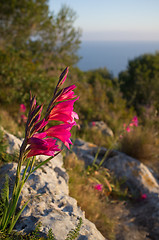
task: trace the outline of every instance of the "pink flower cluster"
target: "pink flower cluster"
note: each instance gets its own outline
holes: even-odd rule
[[[96,184],[94,187],[94,189],[98,191],[102,191],[103,187],[103,185],[101,184]]]
[[[27,118],[25,114],[24,114],[26,110],[26,106],[24,104],[20,104],[20,106],[19,111],[21,115],[20,116],[22,122],[25,123],[27,122]]]
[[[76,87],[74,84],[61,90],[58,88],[63,84],[66,79],[68,72],[68,68],[66,68],[60,77],[59,82],[55,90],[54,96],[49,105],[45,116],[41,121],[40,119],[43,106],[37,106],[35,97],[31,97],[30,105],[31,105],[27,123],[26,132],[27,136],[27,150],[26,148],[27,157],[31,157],[37,155],[43,155],[54,156],[55,151],[60,151],[56,143],[56,139],[61,140],[68,149],[72,143],[70,139],[71,135],[70,131],[73,126],[76,125],[75,119],[79,119],[77,113],[73,111],[73,106],[75,101],[79,99],[74,93],[73,91]],[[50,121],[60,121],[61,123],[53,126],[45,130],[45,128]]]
[[[137,116],[134,116],[129,125],[124,124],[124,129],[128,132],[132,131],[134,126],[137,127],[138,125],[138,120]]]

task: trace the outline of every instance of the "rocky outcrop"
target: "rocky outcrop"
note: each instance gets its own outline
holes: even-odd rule
[[[148,194],[153,193],[159,194],[159,186],[158,181],[153,175],[151,170],[142,163],[135,159],[123,153],[116,151],[113,150],[107,157],[103,165],[104,166],[114,173],[117,178],[124,178],[128,187],[133,191],[134,189]],[[77,154],[78,158],[84,161],[86,165],[92,164],[96,154],[99,149],[99,147],[91,143],[87,142],[84,141],[80,139],[76,139],[73,146],[73,151]],[[103,158],[107,150],[106,148],[102,147],[99,152],[96,162],[96,163],[100,163],[100,162]]]
[[[158,179],[155,178],[152,170],[142,163],[135,159],[126,155],[126,154],[116,151],[112,151],[107,157],[103,165],[111,171],[119,179],[125,179],[125,183],[129,188],[133,195],[137,197],[133,204],[126,203],[124,208],[125,208],[122,215],[118,214],[120,224],[118,227],[118,233],[116,237],[117,240],[128,240],[126,239],[135,240],[149,239],[158,240],[159,238],[159,184]],[[73,151],[77,154],[78,158],[84,161],[86,165],[91,164],[99,148],[92,144],[79,139],[74,142]],[[101,148],[96,162],[99,163],[103,157],[107,149]]]
[[[35,229],[36,224],[40,221],[42,225],[40,230],[42,235],[45,236],[47,235],[49,229],[52,228],[54,235],[57,240],[64,240],[70,230],[75,228],[78,222],[79,217],[81,217],[83,221],[78,240],[103,240],[105,239],[100,232],[96,229],[95,225],[86,219],[84,213],[77,205],[77,201],[68,195],[69,194],[68,183],[68,176],[65,169],[62,167],[63,163],[63,158],[61,153],[41,168],[35,171],[29,178],[23,188],[19,204],[19,209],[29,198],[30,200],[27,206],[23,212],[20,219],[17,223],[15,227],[18,231],[22,231],[28,233]],[[0,168],[0,176],[1,188],[3,185],[5,173],[9,175],[10,183],[12,189],[15,176],[17,165],[16,163],[11,163],[5,165]],[[18,149],[20,145],[19,139],[18,139],[12,135],[5,133],[8,137],[8,141],[12,144],[12,150]],[[42,161],[47,158],[44,156],[40,156],[38,161]]]

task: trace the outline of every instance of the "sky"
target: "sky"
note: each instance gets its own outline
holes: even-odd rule
[[[159,41],[159,0],[49,0],[49,4],[50,10],[56,14],[60,9],[62,5],[66,5],[73,9],[76,13],[77,19],[74,24],[75,28],[80,28],[82,31],[82,41],[89,41],[126,41]]]

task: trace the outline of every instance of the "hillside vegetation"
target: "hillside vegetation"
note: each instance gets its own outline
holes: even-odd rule
[[[57,14],[49,12],[48,3],[46,0],[26,0],[22,1],[16,0],[2,0],[0,3],[0,113],[0,125],[10,132],[23,138],[25,122],[21,115],[19,108],[22,103],[26,106],[26,116],[29,109],[29,99],[30,91],[36,95],[38,104],[44,103],[44,109],[48,104],[49,100],[53,94],[56,83],[61,72],[66,66],[70,67],[67,79],[67,85],[72,84],[76,85],[75,93],[80,97],[76,103],[75,110],[79,114],[78,126],[72,130],[72,141],[79,137],[83,139],[99,146],[110,147],[114,149],[122,151],[146,164],[154,169],[157,177],[159,174],[159,83],[159,53],[151,55],[144,55],[129,61],[127,69],[119,74],[120,75],[116,78],[105,68],[84,72],[77,68],[76,65],[81,56],[78,56],[77,51],[80,47],[81,30],[74,27],[74,22],[76,18],[75,12],[67,6],[63,6]],[[82,176],[84,167],[79,165],[77,160],[73,155],[73,160],[66,158],[65,164],[71,179],[72,186],[70,182],[71,195],[79,197],[79,201],[83,208],[87,207],[81,200],[86,198],[89,188],[88,171]],[[103,213],[100,209],[96,216],[89,208],[87,214],[88,218],[95,221],[102,233],[104,224],[108,224],[109,230],[103,230],[104,235],[114,240],[114,223],[107,218],[102,221]],[[90,122],[104,121],[113,132],[113,137],[104,136],[100,131],[90,128]],[[120,189],[119,183],[115,183],[114,177],[110,176],[108,180],[114,187],[115,195],[115,200],[122,196],[125,200],[129,197],[129,193],[125,192]],[[3,153],[6,148],[3,137],[0,135],[0,164],[14,160]],[[100,201],[99,207],[109,207],[105,199],[108,195],[96,192],[95,199],[91,206],[95,206]],[[129,133],[124,127],[129,125],[134,116],[138,117],[139,125],[135,130]],[[78,196],[78,192],[73,192],[76,184],[76,189],[84,189],[83,195]],[[104,215],[112,215],[109,211],[105,209]],[[90,201],[95,191],[91,189]],[[75,168],[70,164],[75,164],[78,172],[75,172]],[[92,177],[96,177],[95,170]],[[99,173],[103,174],[101,168]],[[77,187],[78,181],[80,185]]]

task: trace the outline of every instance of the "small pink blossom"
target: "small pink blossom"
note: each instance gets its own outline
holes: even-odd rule
[[[72,90],[76,88],[76,86],[75,85],[71,85],[71,86],[64,88],[62,93],[56,100],[56,102],[67,100],[73,99],[73,98],[77,97]]]
[[[92,124],[92,126],[96,126],[96,123],[94,121],[90,124]]]
[[[134,116],[129,125],[126,125],[124,122],[123,126],[124,128],[127,132],[131,132],[132,131],[134,126],[137,127],[138,125],[138,120],[137,116]]]
[[[143,200],[147,199],[147,194],[141,194],[141,199]]]
[[[131,130],[129,125],[126,129],[127,132],[130,132]]]
[[[22,121],[25,123],[27,122],[27,118],[23,113],[21,116]]]
[[[26,110],[26,106],[24,104],[20,104],[20,110],[18,110],[22,113],[23,111],[23,114]]]
[[[138,125],[138,120],[137,116],[134,116],[134,118],[132,120],[133,125],[137,127]]]
[[[101,184],[96,184],[94,187],[94,189],[98,191],[102,191],[103,187],[103,185]]]

